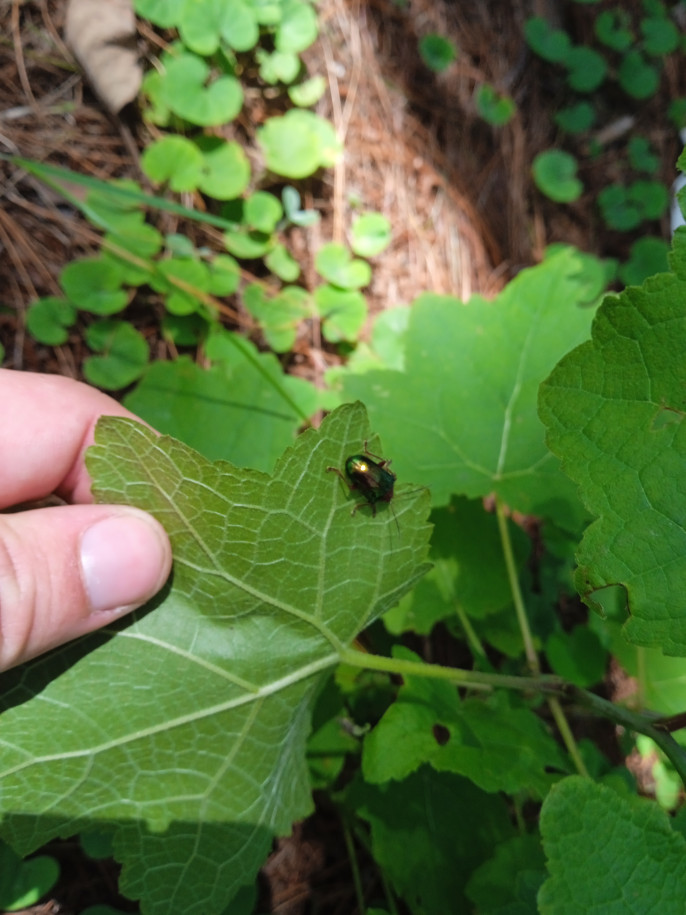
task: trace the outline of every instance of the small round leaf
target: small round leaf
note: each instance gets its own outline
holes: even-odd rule
[[[380,213],[366,213],[354,221],[352,228],[352,239],[351,246],[355,254],[367,258],[375,256],[389,246],[391,239],[391,226],[389,220]]]
[[[550,150],[539,154],[535,157],[532,169],[534,181],[539,190],[551,199],[559,203],[568,203],[577,199],[583,191],[583,186],[580,180],[576,177],[577,165],[576,159],[568,153],[558,150]]]

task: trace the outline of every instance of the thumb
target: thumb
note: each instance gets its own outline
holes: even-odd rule
[[[146,602],[162,587],[171,570],[171,550],[166,533],[158,522],[145,512],[130,507],[105,505],[74,505],[40,509],[0,516],[0,670],[10,668],[69,640],[99,628]]]

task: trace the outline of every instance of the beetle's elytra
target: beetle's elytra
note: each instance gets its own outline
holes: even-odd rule
[[[367,442],[365,441],[363,454],[350,455],[345,462],[345,475],[337,467],[328,467],[327,471],[337,473],[352,492],[359,492],[364,500],[353,507],[352,515],[356,512],[358,508],[369,505],[376,516],[376,504],[380,502],[389,502],[393,499],[396,476],[389,468],[391,461],[367,451]]]

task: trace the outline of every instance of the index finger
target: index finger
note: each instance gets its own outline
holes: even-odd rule
[[[56,492],[70,502],[91,503],[90,482],[83,460],[84,451],[92,443],[95,423],[102,414],[138,419],[110,397],[87,385],[61,376],[45,375],[0,369],[0,509],[27,501],[35,501]]]

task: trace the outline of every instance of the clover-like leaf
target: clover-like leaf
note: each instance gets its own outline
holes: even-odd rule
[[[561,150],[547,150],[538,154],[535,158],[532,165],[532,172],[536,186],[553,201],[560,203],[575,201],[583,191],[583,185],[577,177],[577,161],[572,155]]]
[[[346,290],[356,290],[368,285],[371,280],[371,269],[367,261],[352,258],[348,249],[340,243],[331,242],[322,246],[318,251],[315,258],[315,266],[317,270],[329,283]]]
[[[162,77],[161,98],[171,111],[193,124],[204,126],[214,126],[233,120],[240,111],[243,101],[243,94],[239,81],[231,75],[221,75],[204,85],[210,76],[210,69],[203,59],[189,53],[183,53],[167,61]]]
[[[686,452],[684,416],[686,369],[683,353],[686,348],[686,281],[674,274],[662,274],[605,300],[593,325],[593,338],[562,359],[540,390],[540,415],[548,429],[548,445],[563,460],[563,468],[578,485],[585,503],[597,520],[587,529],[578,554],[577,588],[591,602],[593,592],[614,583],[624,585],[631,616],[625,626],[626,637],[640,645],[661,646],[666,653],[686,655],[686,603],[683,584],[686,571],[686,496],[683,469]]]
[[[341,147],[331,123],[310,111],[296,109],[288,112],[282,117],[270,117],[257,132],[258,140],[263,149],[267,167],[277,174],[292,178],[303,178],[313,173],[320,167],[331,167],[335,162],[340,152]]]
[[[364,296],[356,291],[347,291],[328,284],[324,284],[316,288],[314,295],[314,302],[323,321],[323,335],[328,341],[333,343],[345,340],[352,341],[356,340],[364,324],[367,314],[367,305]]]
[[[179,29],[182,39],[189,49],[200,55],[209,56],[216,52],[222,39],[232,48],[237,51],[247,51],[254,47],[259,37],[259,31],[253,4],[240,0],[233,0],[228,4],[223,0],[195,0],[184,4],[178,22]]]
[[[47,345],[55,346],[65,343],[69,337],[68,330],[75,322],[77,314],[76,307],[73,303],[67,299],[49,296],[40,299],[33,303],[26,313],[27,328],[32,336],[38,341]]]
[[[84,361],[84,373],[87,380],[92,384],[108,390],[118,390],[130,384],[141,376],[149,360],[149,347],[143,335],[126,321],[102,320],[91,325],[86,332],[86,341],[90,348],[104,355],[86,357]]]
[[[116,262],[102,258],[84,258],[73,261],[65,266],[60,275],[60,284],[66,295],[79,309],[101,315],[109,315],[120,311],[128,304],[128,293],[121,288],[123,280],[123,270]]]
[[[350,514],[354,499],[328,467],[338,467],[371,436],[363,406],[342,406],[317,429],[303,433],[278,462],[272,475],[209,461],[180,442],[159,436],[136,422],[108,417],[100,420],[87,462],[98,502],[133,504],[152,513],[165,526],[174,547],[174,570],[166,589],[148,606],[112,627],[4,676],[0,763],[2,835],[22,854],[55,835],[82,832],[107,822],[115,832],[114,854],[123,864],[121,891],[142,900],[145,915],[220,915],[241,885],[251,883],[273,839],[312,808],[304,754],[311,707],[322,674],[332,668],[358,631],[398,600],[425,569],[428,497],[422,492],[397,500],[397,527],[388,507]]]

